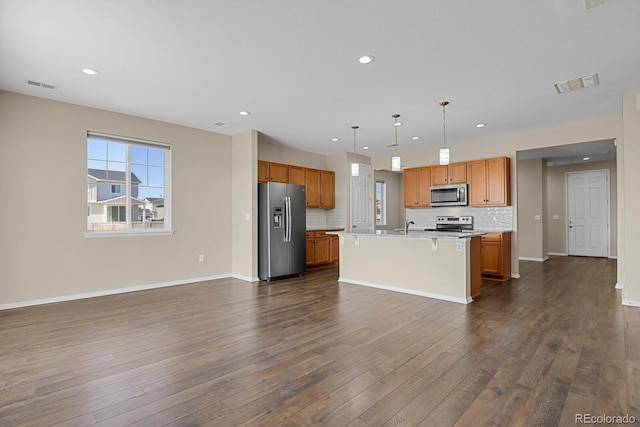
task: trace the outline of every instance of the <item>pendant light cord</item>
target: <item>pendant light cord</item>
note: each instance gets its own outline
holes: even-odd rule
[[[445,112],[445,108],[449,103],[448,101],[444,101],[439,104],[443,107],[443,148],[447,147],[446,146],[446,127]]]
[[[353,163],[356,163],[356,131],[359,127],[355,125],[352,127],[354,133],[353,152]]]

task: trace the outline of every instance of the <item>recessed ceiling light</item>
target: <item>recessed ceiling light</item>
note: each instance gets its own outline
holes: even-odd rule
[[[421,138],[418,136],[414,136],[410,139],[414,140],[418,140]]]
[[[335,142],[339,141],[339,138],[331,138],[331,141],[334,142]]]
[[[375,57],[372,55],[364,55],[358,58],[358,62],[362,64],[367,64],[371,63],[375,61]]]
[[[585,161],[590,160],[590,157],[583,157],[583,159],[581,160]]]
[[[369,148],[369,146],[363,146],[363,148],[362,146],[363,150],[368,150]]]
[[[251,115],[251,113],[247,111],[240,111],[239,114],[245,116]]]
[[[474,126],[477,128],[482,128],[486,126],[486,124],[484,123],[479,123]]]
[[[99,71],[91,68],[84,68],[83,67],[82,72],[88,75],[95,75],[99,74]]]

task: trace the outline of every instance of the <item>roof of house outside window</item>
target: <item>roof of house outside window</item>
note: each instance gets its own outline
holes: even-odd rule
[[[87,174],[98,180],[107,180],[107,170],[93,169],[87,169]],[[116,181],[125,182],[126,180],[126,173],[121,171],[113,171],[109,170],[108,173],[109,176],[108,180],[112,182]],[[136,184],[140,184],[141,182],[137,176],[132,172],[131,175],[131,182]]]

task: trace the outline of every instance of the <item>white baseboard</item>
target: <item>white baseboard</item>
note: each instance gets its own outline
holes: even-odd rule
[[[522,257],[519,257],[519,260],[524,261],[530,261],[543,262],[549,259],[549,256],[545,256],[544,258]]]
[[[548,252],[548,255],[553,256],[568,256],[568,254],[566,253],[562,253]]]
[[[261,280],[257,277],[251,277],[235,274],[231,274],[229,277],[235,278],[241,280],[249,282],[256,282]]]
[[[610,256],[607,258],[612,259],[616,259],[617,261],[618,257],[616,256]]]
[[[521,277],[520,274],[512,274],[511,276],[512,278],[516,278],[517,279]]]
[[[622,305],[628,306],[639,307],[640,307],[640,301],[626,300],[622,300]]]
[[[125,293],[181,285],[190,284],[200,282],[234,277],[243,280],[241,277],[235,277],[231,274],[223,274],[221,275],[208,276],[151,284],[122,288],[112,289],[101,291],[55,297],[33,300],[22,301],[14,303],[0,304],[0,311],[9,309],[69,301],[103,296],[120,294]]]
[[[615,288],[615,289],[622,290],[624,288],[623,284],[619,283],[616,283]]]
[[[467,304],[473,301],[472,297],[464,298],[454,297],[446,295],[419,291],[381,284],[362,281],[349,279],[340,277],[338,280],[340,282],[364,286],[386,290],[408,294],[431,298],[464,304]]]

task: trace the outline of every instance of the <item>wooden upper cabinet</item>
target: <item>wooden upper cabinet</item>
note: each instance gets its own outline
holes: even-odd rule
[[[467,162],[460,162],[447,165],[437,165],[431,166],[431,185],[443,185],[454,184],[467,183]]]
[[[418,168],[411,168],[403,170],[404,200],[404,208],[412,208],[429,207],[430,199],[431,173],[431,167],[420,167]]]
[[[321,175],[320,170],[312,169],[306,169],[305,183],[306,189],[306,208],[320,208],[321,179]]]
[[[288,171],[288,165],[276,163],[272,163],[258,160],[258,183],[271,182],[278,182],[287,183],[289,174]]]
[[[294,184],[301,185],[305,185],[306,170],[304,167],[289,165],[288,168],[289,183]]]
[[[335,208],[335,172],[322,170],[320,172],[320,207],[324,209],[331,209]]]
[[[271,182],[281,182],[306,186],[306,207],[311,208],[335,209],[335,172],[315,169],[311,169],[299,166],[268,162],[259,160],[258,163],[258,183]]]
[[[469,206],[506,206],[510,205],[510,160],[507,156],[473,161],[468,162],[469,202]]]
[[[261,183],[265,183],[269,181],[269,166],[268,162],[262,161],[258,161],[258,182]]]
[[[274,163],[269,163],[269,180],[272,182],[289,183],[288,170],[288,165],[284,164]]]

